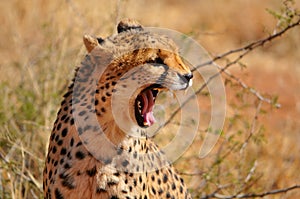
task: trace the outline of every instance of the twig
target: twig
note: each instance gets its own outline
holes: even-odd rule
[[[201,199],[208,199],[214,197],[215,195],[216,194],[223,189],[227,188],[228,187],[233,185],[231,184],[227,184],[229,185],[224,185],[220,186],[222,185],[217,186],[217,187],[212,193],[201,197]]]
[[[240,79],[233,75],[228,71],[223,71],[224,74],[230,78],[234,80],[243,88],[247,90],[255,96],[261,101],[268,103],[268,104],[272,104],[272,100],[268,98],[262,96],[258,91],[253,88],[251,88],[245,83]],[[281,104],[277,103],[273,105],[277,108],[280,108],[281,106]]]
[[[205,174],[206,172],[201,171],[201,172],[190,173],[186,172],[177,172],[181,175],[190,176],[197,176]]]
[[[261,198],[269,195],[273,195],[283,193],[285,193],[295,189],[299,189],[300,187],[300,185],[295,185],[290,187],[279,189],[273,190],[261,193],[252,193],[242,194],[228,195],[224,195],[216,193],[211,194],[207,195],[210,197],[205,196],[200,198],[203,199],[213,198],[224,199],[243,198],[256,198],[260,197]]]
[[[66,2],[69,6],[71,11],[72,11],[76,18],[77,17],[81,23],[81,27],[82,26],[84,30],[89,30],[88,27],[90,27],[87,23],[87,21],[85,17],[82,13],[78,7],[73,1],[74,0],[66,0]]]
[[[36,180],[34,176],[30,173],[28,169],[26,168],[23,162],[21,169],[13,164],[12,163],[9,159],[10,159],[8,155],[6,156],[0,153],[0,159],[1,159],[8,165],[10,165],[14,168],[10,170],[16,175],[20,176],[21,180],[23,179],[32,184],[36,187],[37,187],[39,191],[42,191],[42,184]],[[22,160],[24,160],[24,152],[27,152],[24,150],[21,151],[22,155]],[[10,182],[13,183],[13,180],[10,179]],[[17,144],[16,142],[14,146],[14,149]],[[28,175],[28,176],[25,174],[26,172]],[[13,191],[13,189],[10,190]],[[21,148],[22,150],[22,145]],[[13,185],[12,186],[13,188]]]
[[[224,73],[231,66],[239,62],[243,57],[256,48],[264,45],[265,43],[270,42],[276,38],[282,35],[292,28],[296,26],[300,25],[300,17],[296,22],[289,25],[285,28],[282,30],[263,39],[258,40],[251,43],[243,47],[233,50],[231,50],[227,52],[215,57],[211,60],[197,66],[190,71],[194,72],[197,69],[204,66],[213,64],[215,61],[225,57],[231,54],[244,51],[244,52],[239,55],[236,59],[228,63],[222,68],[221,67],[219,72],[211,76],[195,93],[195,94],[199,94],[209,83],[221,73]],[[163,127],[169,124],[172,120],[177,114],[189,101],[195,97],[195,95],[193,95],[189,97],[180,105],[182,106],[179,107],[174,111],[166,122],[157,128],[156,132],[160,130]],[[260,99],[268,103],[271,103],[271,100],[263,97],[256,91],[254,89],[250,89],[250,92],[257,96]],[[243,84],[246,88],[250,88],[247,85]],[[280,104],[276,106],[280,107]],[[240,83],[242,83],[241,80]]]
[[[263,39],[258,40],[251,43],[243,47],[232,50],[229,51],[214,57],[212,60],[206,62],[199,65],[192,69],[192,73],[193,72],[199,68],[204,66],[213,64],[214,62],[227,56],[232,54],[240,52],[245,51],[251,51],[256,48],[264,45],[265,43],[270,42],[276,38],[279,37],[289,30],[295,27],[296,26],[300,25],[300,17],[297,21],[291,24],[290,24],[282,30],[271,35]],[[242,53],[244,54],[246,52]]]
[[[256,111],[251,124],[249,134],[248,136],[241,147],[240,152],[241,155],[242,153],[248,144],[250,140],[253,135],[255,130],[256,124],[258,117],[259,114],[261,109],[262,103],[262,101],[259,101],[257,106]]]

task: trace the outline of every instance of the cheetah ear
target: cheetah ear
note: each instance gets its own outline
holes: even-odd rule
[[[120,21],[117,27],[117,29],[118,33],[125,32],[125,31],[134,30],[142,31],[143,29],[142,25],[137,22],[136,20],[130,19],[125,19],[121,21]]]
[[[97,46],[99,46],[99,44],[98,40],[101,41],[102,39],[100,38],[98,39],[89,35],[84,35],[83,38],[84,44],[86,48],[89,53]]]

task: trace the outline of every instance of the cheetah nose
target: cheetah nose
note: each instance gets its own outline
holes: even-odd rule
[[[188,73],[182,76],[187,80],[188,83],[193,77],[193,74],[192,73]]]
[[[186,81],[187,85],[186,88],[192,86],[192,82],[193,74],[191,73],[186,73],[188,74],[184,74],[183,76]]]

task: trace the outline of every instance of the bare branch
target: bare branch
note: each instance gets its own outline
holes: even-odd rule
[[[240,152],[240,154],[243,153],[244,149],[245,149],[254,133],[258,117],[259,114],[261,109],[262,104],[262,100],[261,102],[260,100],[257,106],[255,114],[253,118],[253,120],[250,127],[250,131],[248,136],[241,147]]]
[[[199,94],[209,83],[221,73],[225,73],[237,81],[245,88],[249,88],[248,86],[238,79],[232,75],[227,71],[226,71],[230,66],[234,65],[240,61],[243,57],[256,48],[257,48],[264,45],[265,43],[270,42],[276,38],[281,36],[289,30],[299,25],[300,25],[300,17],[295,23],[289,24],[286,28],[267,37],[266,38],[255,41],[243,47],[237,49],[231,50],[215,57],[211,60],[197,66],[190,71],[194,72],[199,68],[204,66],[213,64],[215,61],[225,57],[231,54],[242,52],[236,59],[228,63],[222,68],[221,67],[219,72],[213,75],[195,92],[195,94]],[[180,107],[179,107],[174,111],[166,122],[160,126],[157,130],[158,131],[163,127],[169,124],[179,111],[186,105],[188,101],[189,101],[196,96],[190,96],[186,101],[182,103]],[[269,103],[273,102],[271,100],[264,97],[254,89],[250,89],[250,92],[254,94],[256,96],[261,100],[265,102]],[[279,108],[281,104],[276,104],[275,106]]]
[[[243,198],[256,198],[260,197],[260,198],[271,195],[279,194],[288,192],[295,189],[299,189],[300,187],[300,185],[295,185],[290,187],[279,189],[273,190],[261,193],[253,193],[241,194],[229,195],[225,195],[219,194],[215,192],[206,196],[200,198],[202,199],[215,198],[222,199],[226,199]]]
[[[235,81],[243,88],[247,90],[255,96],[261,101],[265,102],[269,104],[272,104],[272,100],[261,95],[256,89],[252,88],[251,88],[245,83],[240,79],[233,75],[228,71],[223,71],[224,74]],[[281,108],[281,104],[277,103],[273,105],[277,108]]]
[[[256,48],[264,45],[265,43],[270,42],[276,38],[280,37],[281,36],[289,30],[295,27],[296,26],[300,25],[300,17],[297,21],[291,24],[290,24],[282,30],[271,35],[263,39],[258,40],[251,43],[247,45],[240,48],[234,49],[214,57],[213,59],[207,62],[201,64],[192,69],[192,72],[201,67],[212,64],[216,61],[221,59],[229,55],[240,52],[247,51],[241,54],[243,55],[247,54],[248,51],[251,51]]]

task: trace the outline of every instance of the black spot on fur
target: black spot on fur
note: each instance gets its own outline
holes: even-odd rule
[[[58,135],[55,136],[55,141],[58,142],[60,136]]]
[[[172,190],[175,190],[176,188],[176,186],[174,182],[172,185]]]
[[[129,163],[127,160],[125,160],[122,162],[122,166],[126,167]]]
[[[65,155],[67,152],[66,148],[64,147],[63,147],[60,152],[61,155]]]
[[[153,174],[151,177],[152,181],[155,181],[155,176]]]
[[[161,179],[159,177],[157,181],[158,185],[162,184],[161,183]]]
[[[183,193],[183,188],[184,187],[180,186],[180,193]]]
[[[64,199],[63,195],[62,194],[58,189],[57,187],[55,190],[55,198],[58,199]]]
[[[49,180],[52,176],[52,170],[50,170],[48,176]]]
[[[123,151],[123,149],[121,148],[117,148],[117,155],[121,155]]]
[[[77,130],[79,135],[82,135],[83,131],[83,130],[80,126]]]
[[[53,141],[55,137],[55,134],[53,132],[50,138],[51,141]]]
[[[179,179],[177,175],[175,174],[174,176],[176,181],[180,180]]]
[[[82,145],[82,142],[81,141],[77,143],[76,146],[77,147]]]
[[[79,116],[82,116],[86,114],[86,111],[81,111],[80,113],[79,111]]]
[[[63,97],[65,98],[69,96],[69,95],[73,93],[71,91],[67,91],[69,92],[65,93]]]
[[[73,117],[70,121],[70,125],[74,125],[74,119]]]
[[[65,169],[67,170],[71,168],[71,167],[67,162],[64,166]]]
[[[61,125],[63,124],[59,123],[56,128],[57,132],[58,131],[61,129]]]
[[[66,136],[68,132],[68,128],[64,128],[62,131],[62,135],[61,133],[62,137],[65,137]]]
[[[136,159],[137,158],[137,154],[136,150],[133,154],[133,158]]]
[[[71,160],[72,158],[70,150],[67,154],[68,159]]]
[[[62,182],[62,186],[63,186],[69,189],[74,189],[75,187],[74,183],[73,185],[74,179],[71,177],[69,176],[65,178]]]
[[[85,157],[85,153],[81,152],[82,151],[77,151],[75,155],[76,158],[80,160],[84,159]]]
[[[72,137],[70,141],[70,146],[72,147],[74,144],[74,139]]]
[[[92,169],[86,170],[87,175],[91,177],[95,176],[97,169],[96,171],[96,167],[95,165]]]
[[[105,192],[106,192],[106,190],[99,187],[96,188],[96,193],[99,194]]]
[[[56,143],[60,146],[63,144],[63,140],[60,140]]]
[[[180,178],[180,181],[183,186],[184,182],[183,178]]]
[[[71,117],[67,117],[64,121],[65,123],[69,123],[68,122],[70,118]]]
[[[153,189],[151,189],[154,195],[156,194],[156,191],[154,187],[151,188]]]
[[[66,120],[64,119],[68,116],[66,114],[61,117],[61,121]]]
[[[169,192],[166,193],[166,198],[171,198],[171,196]]]
[[[158,192],[158,193],[160,196],[163,192],[164,191],[160,188]]]
[[[53,146],[52,151],[53,154],[55,154],[57,150],[56,146]]]
[[[168,177],[165,173],[163,176],[163,181],[165,184],[168,180]]]

